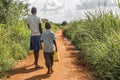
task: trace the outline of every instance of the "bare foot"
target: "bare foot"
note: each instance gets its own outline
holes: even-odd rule
[[[51,67],[51,73],[55,72],[54,71]]]

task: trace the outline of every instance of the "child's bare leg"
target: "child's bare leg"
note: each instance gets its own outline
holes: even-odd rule
[[[34,50],[34,57],[35,63],[34,63],[36,67],[36,68],[40,67],[38,64],[39,52],[39,50]]]
[[[53,54],[55,53],[51,53],[50,60],[51,58],[51,73],[55,72],[54,71],[52,65],[53,67]]]

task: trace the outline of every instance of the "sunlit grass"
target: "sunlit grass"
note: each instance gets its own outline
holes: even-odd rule
[[[93,75],[102,80],[119,80],[120,78],[120,22],[119,18],[116,14],[116,18],[111,11],[108,13],[100,12],[99,14],[95,15],[91,14],[93,13],[86,13],[87,19],[79,21],[80,22],[75,22],[71,23],[64,29],[64,33],[67,37],[71,39],[72,41],[80,51],[80,59],[83,59],[86,63],[86,65],[88,65],[92,68],[93,72]]]

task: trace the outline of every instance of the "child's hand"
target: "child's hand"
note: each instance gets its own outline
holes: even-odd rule
[[[57,51],[57,46],[56,48],[56,53]]]
[[[40,41],[43,42],[43,40]]]

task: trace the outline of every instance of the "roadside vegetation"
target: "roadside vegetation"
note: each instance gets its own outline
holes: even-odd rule
[[[27,56],[28,50],[29,36],[29,32],[24,21],[25,20],[22,20],[25,15],[27,15],[28,10],[27,5],[26,5],[21,2],[19,2],[19,3],[13,0],[1,0],[0,3],[0,11],[1,9],[0,14],[0,75],[2,75],[5,71],[10,70],[13,65],[14,65],[16,61],[22,59]]]
[[[118,15],[114,15],[111,10],[107,13],[106,13],[103,11],[98,11],[98,14],[96,15],[91,14],[93,13],[87,12],[86,15],[87,19],[78,21],[79,22],[73,22],[69,23],[65,28],[64,26],[64,35],[68,37],[76,47],[80,50],[79,61],[81,61],[81,63],[83,63],[90,67],[91,70],[92,68],[92,74],[97,78],[101,80],[120,80],[120,20]]]

